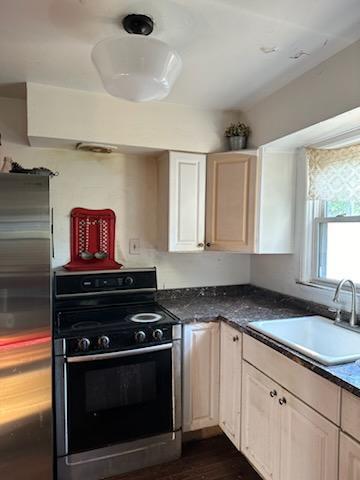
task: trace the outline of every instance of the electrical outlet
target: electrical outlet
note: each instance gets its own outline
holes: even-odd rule
[[[140,253],[140,240],[138,239],[130,239],[129,244],[129,253],[133,255],[139,255]]]

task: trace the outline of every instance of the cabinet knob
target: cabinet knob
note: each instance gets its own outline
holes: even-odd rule
[[[207,242],[206,245],[207,247],[211,247],[211,243],[209,242]]]
[[[239,338],[237,335],[233,337],[233,342],[236,342],[240,339]]]
[[[285,405],[287,402],[285,397],[283,397],[279,399],[279,404],[281,405]]]
[[[199,242],[197,246],[200,248],[204,247],[204,243],[202,242],[200,242],[200,244]]]
[[[277,392],[274,388],[274,390],[270,391],[270,396],[273,398],[277,396]]]

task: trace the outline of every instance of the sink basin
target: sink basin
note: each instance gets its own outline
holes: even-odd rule
[[[294,318],[251,322],[249,327],[311,358],[324,365],[336,365],[355,361],[360,359],[360,333],[354,332],[338,326],[332,321],[324,317],[318,316],[307,316]]]

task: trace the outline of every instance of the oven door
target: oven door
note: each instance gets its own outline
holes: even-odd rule
[[[173,431],[172,364],[172,343],[168,343],[140,349],[68,358],[65,366],[66,398],[66,423],[67,453],[72,454],[103,447],[113,444]]]

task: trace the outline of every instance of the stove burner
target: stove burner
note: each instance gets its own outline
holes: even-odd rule
[[[162,315],[154,313],[140,313],[130,316],[129,319],[130,321],[140,323],[149,323],[156,322],[162,319]]]
[[[75,330],[81,329],[92,328],[96,327],[101,326],[101,323],[96,321],[83,321],[73,324],[71,328]]]

